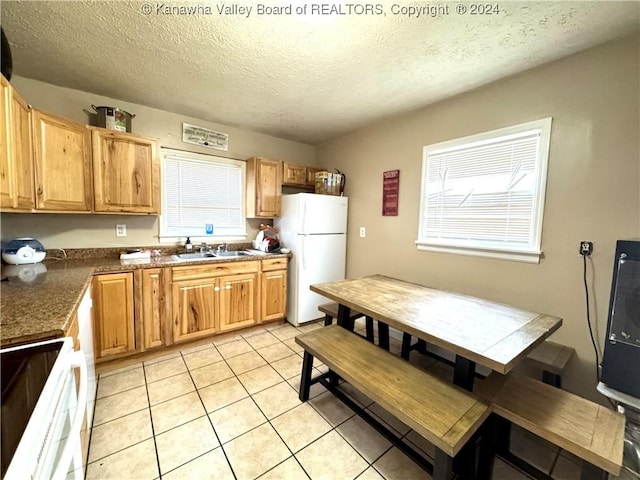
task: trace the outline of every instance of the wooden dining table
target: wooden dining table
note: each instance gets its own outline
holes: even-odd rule
[[[454,384],[472,391],[476,365],[481,365],[502,374],[508,373],[537,346],[561,326],[563,320],[558,317],[529,311],[484,299],[458,293],[431,288],[382,275],[374,275],[356,279],[351,279],[311,285],[310,290],[339,303],[338,324],[353,330],[353,320],[349,320],[351,308],[369,317],[455,354]]]

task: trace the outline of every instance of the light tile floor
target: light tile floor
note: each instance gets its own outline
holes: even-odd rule
[[[294,342],[295,335],[323,326],[319,322],[298,328],[281,323],[215,338],[211,342],[102,374],[99,378],[95,417],[90,446],[87,480],[111,478],[118,479],[235,479],[426,479],[431,478],[412,461],[318,383],[312,387],[310,402],[302,403],[297,399],[303,350]],[[559,480],[579,478],[579,464],[576,458],[522,431],[513,429],[512,450]],[[429,458],[433,456],[433,447],[409,428],[345,384],[344,389],[351,397],[401,435],[404,441]],[[529,478],[497,459],[494,470],[494,480],[519,480]],[[434,360],[412,353],[412,362],[428,368]],[[398,353],[401,345],[392,337],[392,352]],[[314,365],[318,372],[326,371],[326,366]]]

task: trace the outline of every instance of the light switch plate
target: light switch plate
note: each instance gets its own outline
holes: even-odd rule
[[[116,224],[116,236],[119,237],[127,237],[126,226],[125,224]]]

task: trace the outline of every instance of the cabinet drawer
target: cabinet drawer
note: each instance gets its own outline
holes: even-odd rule
[[[250,273],[256,273],[258,270],[258,261],[246,261],[242,262],[214,263],[203,265],[176,267],[172,267],[172,281],[196,279],[217,276]]]
[[[286,269],[287,268],[288,258],[277,258],[273,259],[268,259],[262,260],[262,271],[270,271]]]

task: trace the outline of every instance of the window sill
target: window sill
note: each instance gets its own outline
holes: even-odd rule
[[[230,241],[246,240],[248,235],[222,235],[218,236],[214,235],[202,236],[184,235],[180,236],[162,236],[162,235],[158,237],[160,244],[169,243],[173,244],[178,243],[184,243],[187,237],[188,236],[193,243],[200,243],[205,242],[220,243]]]
[[[465,246],[443,245],[434,244],[416,241],[418,251],[429,251],[441,253],[447,253],[471,256],[490,258],[527,263],[539,264],[542,251],[506,250]]]

